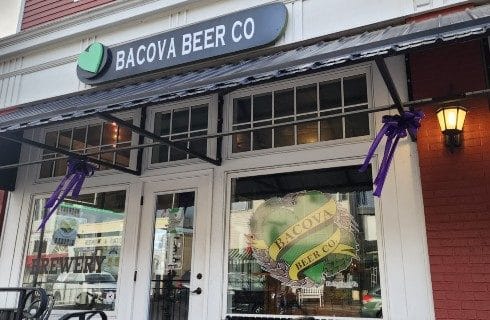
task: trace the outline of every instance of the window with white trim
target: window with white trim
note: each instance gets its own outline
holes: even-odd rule
[[[41,287],[54,297],[55,301],[54,309],[73,310],[98,310],[113,311],[117,302],[118,279],[120,274],[120,260],[122,256],[122,251],[127,191],[123,190],[116,190],[103,192],[83,194],[76,199],[67,197],[53,213],[43,229],[38,228],[47,212],[45,206],[47,199],[43,198],[36,198],[33,203],[31,211],[31,223],[30,232],[27,239],[22,285],[26,287]]]
[[[170,140],[175,141],[176,145],[182,148],[187,148],[197,153],[206,155],[208,151],[208,143],[206,138],[201,139],[185,140],[188,138],[207,135],[208,131],[209,117],[209,105],[205,103],[199,103],[163,111],[156,112],[153,117],[153,132],[162,137]],[[190,159],[194,157],[175,148],[164,145],[160,145],[152,148],[151,157],[151,164]]]
[[[357,74],[324,81],[320,81],[253,94],[239,96],[233,99],[232,130],[259,128],[251,132],[237,133],[232,136],[232,152],[236,153],[281,147],[363,136],[369,135],[369,117],[367,113],[363,113],[319,121],[266,129],[259,129],[263,126],[272,125],[325,116],[368,108],[368,101],[367,78],[366,74]]]
[[[92,156],[101,160],[124,167],[129,167],[131,154],[130,150],[125,150],[110,152],[110,150],[115,150],[116,148],[127,147],[131,145],[132,133],[129,129],[119,126],[115,123],[111,122],[100,122],[58,130],[46,131],[44,143],[50,146],[56,147],[82,154],[88,154],[102,152],[101,154]],[[39,178],[46,178],[66,175],[67,166],[67,158],[48,161],[41,163]],[[42,160],[52,159],[63,156],[63,155],[48,150],[44,150],[42,156]],[[98,170],[106,170],[110,168],[101,165]]]

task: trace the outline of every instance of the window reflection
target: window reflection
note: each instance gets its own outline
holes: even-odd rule
[[[155,222],[151,281],[150,304],[150,319],[187,319],[189,303],[189,294],[192,259],[192,252],[195,206],[195,192],[184,192],[180,193],[156,195],[156,201]]]
[[[334,117],[320,121],[274,128],[265,130],[260,128],[271,124],[275,125],[300,120],[325,116],[333,116],[346,112],[368,109],[367,79],[365,74],[337,79],[263,93],[240,97],[233,99],[233,115],[232,130],[258,128],[251,132],[234,134],[232,138],[232,149],[234,153],[304,144],[369,135],[369,117],[367,113],[362,113],[343,117]]]
[[[185,140],[190,137],[205,136],[208,132],[208,104],[199,105],[159,112],[155,113],[154,120],[154,133],[164,138],[171,140],[179,140],[174,143],[181,148],[187,148],[204,155],[207,153],[207,139],[198,139],[187,141]],[[151,163],[157,163],[190,159],[194,157],[184,152],[174,148],[162,144],[152,148],[151,159]]]
[[[23,279],[23,286],[30,287],[42,287],[55,298],[55,309],[106,310],[114,310],[116,299],[117,283],[124,225],[126,191],[114,191],[101,193],[81,195],[77,200],[66,199],[55,212],[46,225],[44,230],[36,232],[45,212],[44,207],[46,199],[37,199],[34,203],[32,213],[32,224],[25,261],[25,269]]]
[[[354,317],[381,317],[382,313],[375,215],[372,191],[372,176],[368,173],[359,173],[356,166],[343,168],[327,169],[232,179],[232,198],[230,210],[228,263],[228,313],[237,314],[300,315]]]
[[[59,131],[50,131],[45,133],[45,143],[52,146],[82,154],[95,153],[102,151],[110,151],[116,148],[127,147],[131,145],[132,132],[127,128],[119,126],[115,123],[109,122],[105,123],[78,127]],[[67,168],[67,159],[58,159],[60,160],[46,161],[41,164],[40,174],[39,178],[47,178],[65,175]],[[116,152],[108,152],[92,156],[110,163],[120,165],[124,167],[128,167],[130,163],[130,151],[125,150]],[[45,160],[64,156],[61,154],[57,154],[44,149],[42,157]],[[100,166],[97,170],[106,170],[110,168],[105,166]],[[131,119],[126,121],[132,122]]]

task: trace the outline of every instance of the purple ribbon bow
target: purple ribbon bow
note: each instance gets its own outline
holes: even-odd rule
[[[44,215],[43,219],[38,229],[38,231],[44,228],[47,222],[51,216],[68,194],[72,190],[72,197],[76,199],[80,192],[85,179],[87,176],[89,177],[93,175],[96,168],[93,164],[88,163],[86,159],[72,158],[68,158],[68,169],[67,173],[51,196],[47,201],[45,205],[45,209],[49,209],[48,213]],[[67,184],[65,189],[65,184]]]
[[[382,128],[374,140],[370,148],[363,164],[359,171],[364,172],[368,167],[374,153],[384,135],[388,136],[381,165],[377,176],[374,181],[376,188],[373,194],[378,197],[380,196],[394,153],[400,138],[406,137],[408,133],[414,136],[416,136],[421,121],[424,115],[421,111],[414,111],[412,112],[405,112],[401,115],[396,115],[392,116],[388,115],[383,116],[382,121],[384,124]]]

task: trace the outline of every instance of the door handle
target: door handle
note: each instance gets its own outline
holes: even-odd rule
[[[196,294],[198,295],[202,293],[202,289],[199,287],[197,288],[190,293]]]

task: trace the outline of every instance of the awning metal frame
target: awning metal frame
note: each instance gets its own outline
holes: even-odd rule
[[[104,161],[94,157],[82,154],[59,148],[25,138],[21,137],[17,137],[7,133],[0,134],[0,139],[19,143],[23,143],[38,148],[51,151],[56,153],[60,153],[65,155],[69,157],[75,157],[75,158],[87,160],[92,163],[108,167],[122,172],[127,173],[134,175],[140,175],[137,171],[115,164]],[[112,149],[111,152],[115,152]],[[47,159],[50,161],[53,159]]]
[[[131,149],[134,148],[117,148],[92,154],[80,154],[24,138],[18,138],[7,133],[0,134],[1,139],[27,144],[35,147],[63,154],[69,157],[76,157],[82,159],[86,159],[93,163],[101,165],[130,174],[139,176],[142,172],[142,150],[148,146],[143,143],[145,137],[152,139],[156,143],[148,145],[149,146],[165,145],[190,155],[217,166],[221,166],[220,145],[217,149],[216,159],[212,159],[206,155],[178,145],[179,142],[185,142],[196,139],[221,138],[225,136],[240,133],[251,132],[255,130],[282,127],[318,121],[331,118],[344,117],[352,114],[365,113],[369,113],[379,111],[384,111],[396,108],[401,115],[404,111],[404,105],[397,90],[392,77],[383,57],[379,56],[374,59],[392,99],[395,104],[378,108],[372,108],[365,110],[359,110],[307,119],[293,121],[289,122],[233,131],[227,133],[219,132],[216,134],[181,139],[171,140],[161,137],[145,129],[146,117],[146,106],[141,107],[141,116],[140,127],[114,116],[107,112],[96,113],[95,116],[109,122],[113,122],[138,134],[139,138],[138,146],[134,147],[138,150],[136,170],[131,169],[94,158],[94,157],[104,153],[108,153]],[[48,161],[53,161],[53,158],[14,165],[0,166],[0,170],[5,169],[32,164],[36,164]],[[220,98],[221,110],[223,107],[223,99],[221,93]],[[416,141],[416,136],[410,135],[412,141]],[[218,121],[223,121],[223,119],[218,119]],[[221,131],[221,127],[217,130]]]
[[[4,133],[0,134],[0,139],[3,139],[20,143],[25,143],[40,148],[63,154],[66,156],[38,160],[15,164],[0,166],[0,170],[32,165],[50,161],[65,159],[71,156],[87,159],[88,161],[100,164],[108,167],[135,175],[142,174],[137,170],[133,170],[115,165],[94,158],[92,157],[107,153],[131,150],[139,150],[140,154],[143,149],[163,145],[168,145],[168,142],[172,143],[185,142],[194,140],[211,139],[219,139],[236,134],[253,132],[257,130],[277,128],[314,122],[330,119],[344,117],[356,114],[370,113],[386,111],[395,109],[399,110],[395,104],[390,104],[377,107],[373,107],[368,109],[357,110],[298,120],[276,124],[267,125],[258,127],[242,129],[226,132],[222,132],[185,138],[166,141],[164,142],[156,140],[152,143],[140,143],[137,145],[116,148],[108,150],[104,150],[92,153],[81,154],[43,144],[38,142],[23,138],[12,137]],[[473,91],[454,96],[441,98],[427,98],[405,102],[404,108],[412,109],[417,106],[430,104],[437,105],[459,102],[470,99],[480,97],[485,97],[490,98],[490,89]]]
[[[401,116],[404,112],[404,106],[391,74],[386,64],[384,57],[380,56],[375,58],[376,64],[381,75],[388,90],[390,95],[394,102],[394,106],[398,111]],[[416,141],[417,137],[409,131],[409,134],[412,142]]]

